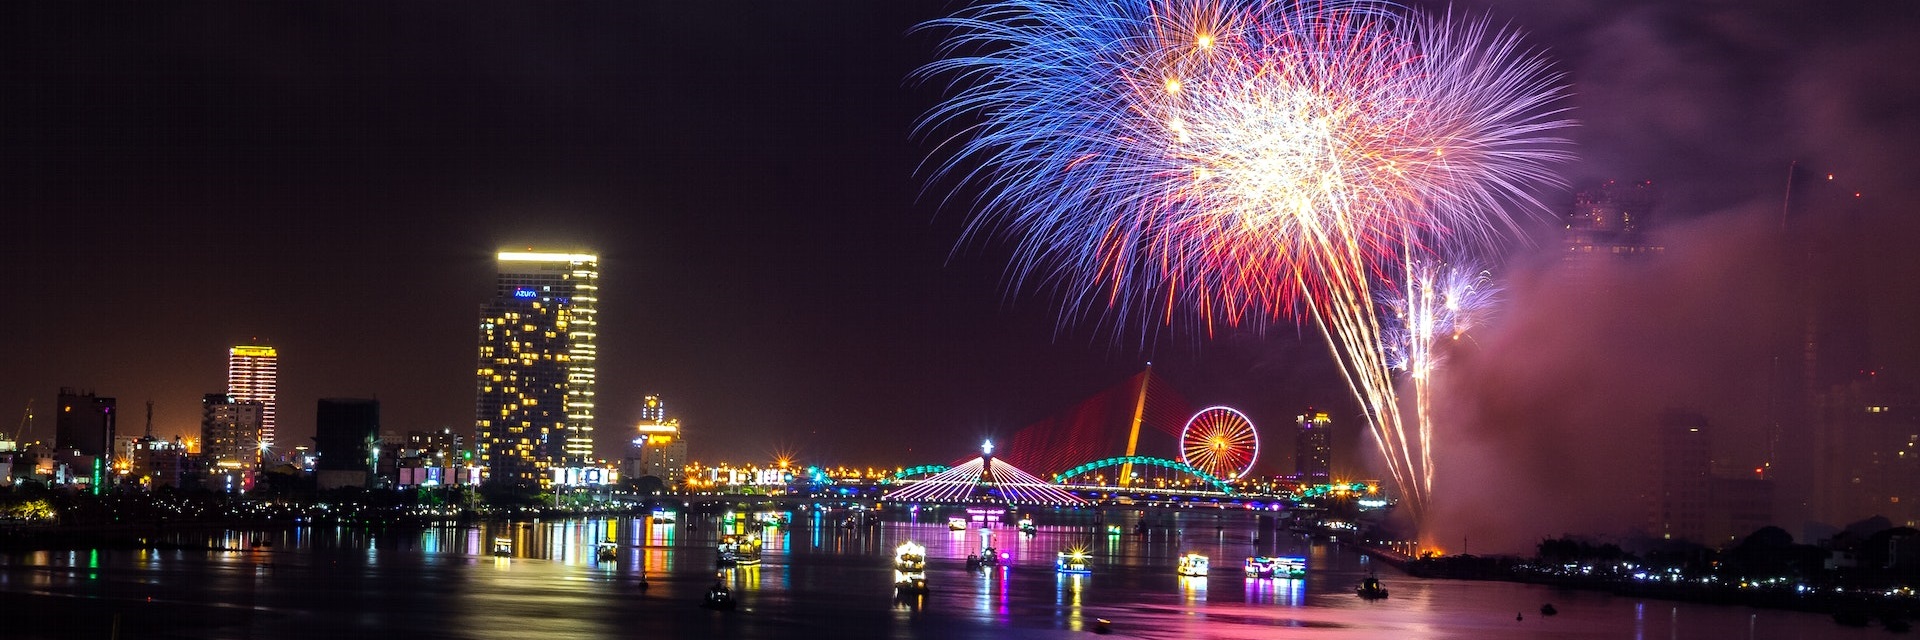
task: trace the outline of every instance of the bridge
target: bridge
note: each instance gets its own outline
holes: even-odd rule
[[[1076,508],[1225,508],[1271,510],[1313,509],[1325,500],[1366,494],[1369,508],[1391,507],[1374,484],[1305,486],[1249,473],[1257,464],[1258,438],[1250,419],[1227,407],[1212,407],[1195,413],[1192,405],[1153,376],[1151,368],[1072,407],[1015,432],[1001,448],[987,441],[977,456],[946,464],[930,463],[906,467],[884,477],[832,478],[818,470],[793,471],[786,486],[763,488],[764,498],[712,492],[680,496],[691,501],[735,504],[801,501],[915,505],[989,505]],[[1213,430],[1195,433],[1202,417],[1217,414],[1238,418],[1238,424],[1202,425]],[[1146,452],[1168,452],[1175,457],[1149,456]]]

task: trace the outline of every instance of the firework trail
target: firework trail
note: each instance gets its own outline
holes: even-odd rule
[[[1378,301],[1390,318],[1384,332],[1384,345],[1391,368],[1404,372],[1414,391],[1414,412],[1416,440],[1421,456],[1419,466],[1410,473],[1430,495],[1433,482],[1431,388],[1433,374],[1443,359],[1441,352],[1446,343],[1457,340],[1477,324],[1485,320],[1497,300],[1499,292],[1488,271],[1448,261],[1416,258],[1410,255],[1403,261],[1399,291]]]
[[[1514,227],[1509,208],[1541,208],[1527,189],[1554,179],[1548,168],[1568,157],[1554,131],[1569,125],[1556,106],[1564,92],[1542,58],[1521,48],[1517,34],[1368,1],[1264,2],[1249,0],[1007,0],[978,4],[927,26],[948,32],[939,60],[921,69],[920,78],[947,83],[951,95],[924,118],[921,131],[947,131],[935,177],[978,197],[966,236],[1001,234],[1017,239],[1013,285],[1039,284],[1061,296],[1064,321],[1089,312],[1148,325],[1190,321],[1206,328],[1311,320],[1321,331],[1359,401],[1397,484],[1418,516],[1426,508],[1428,483],[1417,482],[1428,441],[1403,428],[1375,298],[1407,258],[1427,253],[1427,239],[1469,245],[1491,243]]]

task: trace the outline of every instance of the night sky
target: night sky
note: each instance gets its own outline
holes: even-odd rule
[[[0,428],[9,429],[32,397],[42,438],[51,438],[53,394],[66,385],[120,398],[124,430],[139,430],[140,403],[153,399],[157,434],[196,433],[200,394],[223,390],[225,347],[258,339],[281,348],[281,439],[303,442],[319,397],[379,397],[386,429],[473,428],[475,326],[498,248],[589,249],[602,255],[600,454],[616,456],[643,394],[660,393],[689,431],[696,460],[758,461],[786,451],[814,461],[888,465],[951,461],[986,435],[1004,435],[1126,379],[1148,361],[1186,398],[1243,407],[1273,442],[1288,442],[1286,423],[1311,404],[1353,424],[1357,415],[1317,335],[1284,329],[1199,336],[1061,323],[1051,297],[1005,286],[1006,242],[954,247],[967,212],[919,169],[936,142],[913,136],[913,123],[941,94],[908,78],[934,55],[937,35],[911,30],[958,4],[878,2],[297,3],[203,4],[35,3],[0,7],[0,273],[10,288],[0,338]],[[1920,49],[1913,3],[1647,2],[1469,2],[1458,5],[1527,31],[1569,75],[1580,162],[1565,168],[1569,183],[1650,179],[1662,186],[1661,225],[1704,249],[1777,216],[1789,161],[1837,173],[1872,199],[1843,232],[1866,243],[1843,258],[1869,277],[1878,361],[1911,372],[1916,366],[1912,195]],[[1605,329],[1534,312],[1553,300],[1551,217],[1536,216],[1507,263],[1511,327],[1562,327],[1529,339],[1557,342]],[[1727,267],[1766,259],[1751,247],[1696,252],[1714,261],[1699,286],[1763,294],[1773,286]],[[1750,386],[1707,380],[1678,396],[1736,423]],[[1704,329],[1691,322],[1647,322],[1634,329],[1684,343]],[[1491,329],[1480,344],[1539,354]],[[1264,456],[1262,471],[1291,471],[1286,453]],[[1553,189],[1542,195],[1561,214],[1572,196]],[[1499,371],[1498,353],[1481,355],[1476,372]],[[1703,372],[1728,366],[1705,352]]]

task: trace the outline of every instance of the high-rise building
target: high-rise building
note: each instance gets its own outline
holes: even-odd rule
[[[1901,380],[1896,373],[1874,372],[1861,375],[1849,384],[1835,386],[1819,397],[1819,429],[1811,446],[1814,456],[1814,515],[1822,522],[1839,525],[1877,515],[1887,517],[1894,526],[1920,526],[1920,388]]]
[[[206,464],[209,482],[213,483],[212,489],[230,491],[249,489],[253,471],[260,461],[260,445],[262,406],[258,401],[239,401],[229,394],[206,394],[203,398],[201,455]]]
[[[1655,465],[1648,519],[1649,533],[1657,538],[1692,541],[1698,543],[1709,543],[1708,524],[1712,484],[1710,442],[1707,419],[1699,414],[1678,410],[1668,410],[1659,419],[1657,441],[1659,450],[1654,457]]]
[[[1295,457],[1296,473],[1302,482],[1313,485],[1326,484],[1331,481],[1332,437],[1332,424],[1328,413],[1309,409],[1306,413],[1297,417],[1298,431],[1296,436]]]
[[[236,400],[258,402],[261,406],[261,430],[260,441],[263,448],[270,448],[276,443],[277,429],[276,422],[278,357],[276,348],[270,346],[240,345],[229,348],[228,369],[228,391]]]
[[[503,252],[498,254],[498,276],[495,297],[482,307],[479,329],[476,424],[482,465],[489,481],[548,486],[557,470],[590,465],[593,461],[598,265],[596,255],[575,253]]]
[[[71,474],[96,492],[103,491],[109,480],[116,429],[115,398],[97,397],[91,392],[82,393],[70,388],[62,388],[58,397],[59,412],[56,418],[56,451],[66,459]]]
[[[1596,260],[1613,260],[1637,258],[1660,253],[1664,248],[1650,243],[1646,233],[1658,195],[1650,181],[1628,184],[1609,181],[1594,188],[1578,192],[1566,220],[1563,242],[1565,246],[1564,261],[1574,264],[1589,263]]]
[[[116,398],[99,397],[90,391],[84,393],[72,388],[61,388],[58,398],[59,412],[56,417],[56,449],[63,451],[73,451],[85,456],[104,457],[109,455],[116,433]]]
[[[345,487],[367,487],[377,463],[380,424],[378,400],[369,399],[329,398],[319,400],[317,404],[315,446],[316,453],[315,472],[317,486],[322,489]]]

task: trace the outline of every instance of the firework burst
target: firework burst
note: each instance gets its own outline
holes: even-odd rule
[[[1513,227],[1511,208],[1539,208],[1527,189],[1552,177],[1548,168],[1565,159],[1558,78],[1510,32],[1366,1],[1272,2],[1245,0],[1013,0],[978,4],[928,26],[947,32],[941,59],[921,69],[921,78],[949,83],[951,97],[928,113],[922,130],[946,132],[936,176],[979,196],[967,236],[1003,234],[1018,242],[1011,270],[1015,286],[1038,284],[1060,295],[1066,320],[1087,312],[1155,327],[1188,320],[1210,329],[1309,319],[1321,329],[1367,416],[1395,479],[1418,515],[1426,508],[1428,483],[1416,481],[1427,441],[1403,430],[1374,292],[1395,287],[1390,274],[1427,249],[1423,238],[1463,244],[1487,244]]]

